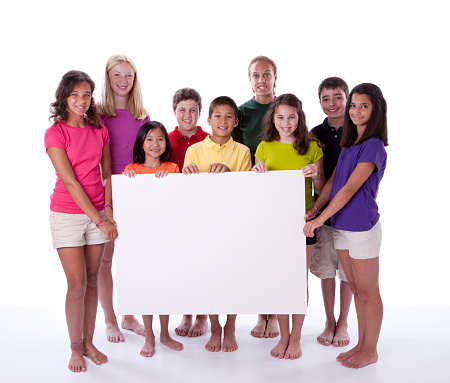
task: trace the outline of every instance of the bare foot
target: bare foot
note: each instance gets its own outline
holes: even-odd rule
[[[278,336],[279,334],[279,328],[277,316],[270,314],[267,322],[264,334],[265,339],[266,338],[273,338]]]
[[[317,338],[317,341],[321,344],[325,346],[328,346],[332,344],[335,333],[336,327],[336,323],[329,324],[327,320],[324,330]]]
[[[128,330],[133,331],[137,334],[143,336],[145,336],[145,329],[143,325],[138,322],[134,316],[130,315],[124,315],[122,318],[122,322],[121,324],[122,328]]]
[[[351,357],[355,355],[360,351],[362,346],[361,347],[358,343],[354,348],[346,352],[344,352],[339,354],[336,359],[338,362],[342,362]]]
[[[348,333],[347,326],[341,325],[338,324],[336,328],[336,329],[333,340],[333,345],[336,347],[343,347],[349,345],[350,341],[350,338]]]
[[[152,337],[146,337],[145,343],[143,347],[140,352],[140,355],[144,357],[151,357],[154,355],[155,351],[155,338],[154,336]]]
[[[124,337],[120,330],[118,325],[117,322],[115,323],[107,323],[106,325],[106,329],[107,341],[115,343],[124,342]]]
[[[169,334],[161,334],[160,337],[160,342],[169,348],[176,351],[181,351],[183,348],[183,344],[177,341],[176,341],[172,338],[171,338]]]
[[[256,326],[251,330],[251,334],[253,337],[262,338],[264,337],[265,333],[266,326],[267,322],[267,318],[266,315],[259,314],[258,316],[258,320]]]
[[[281,337],[277,345],[270,351],[271,356],[276,358],[283,359],[287,350],[289,342],[289,337],[285,338]]]
[[[374,352],[366,352],[362,350],[353,356],[346,359],[341,362],[342,365],[349,368],[361,368],[373,363],[377,362],[378,358],[378,355],[376,351]]]
[[[108,362],[107,356],[101,352],[91,343],[92,344],[85,344],[84,347],[84,355],[88,356],[96,365],[99,365],[104,364]]]
[[[175,330],[175,333],[179,336],[184,336],[188,335],[189,329],[191,328],[192,322],[192,316],[183,315],[182,321],[181,322]]]
[[[235,335],[235,328],[233,327],[229,328],[228,329],[226,325],[224,328],[224,338],[223,342],[222,349],[225,352],[232,352],[237,351],[238,347]]]
[[[212,329],[211,331],[211,335],[210,339],[206,345],[205,346],[206,350],[210,352],[217,352],[221,350],[221,340],[222,330],[221,328],[219,329]]]
[[[291,335],[289,342],[289,344],[286,350],[284,357],[284,359],[289,359],[291,360],[298,359],[302,354],[300,343],[300,339],[294,339]]]
[[[83,345],[81,342],[79,343],[71,346],[72,353],[71,357],[69,361],[68,367],[71,371],[76,372],[84,372],[86,371],[86,367],[83,355]]]
[[[200,317],[200,319],[198,315],[194,323],[190,328],[187,334],[190,337],[195,337],[203,335],[208,327],[207,317],[206,315]]]

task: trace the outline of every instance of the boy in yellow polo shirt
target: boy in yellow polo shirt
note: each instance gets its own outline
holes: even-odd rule
[[[207,120],[212,129],[212,135],[208,136],[204,140],[189,147],[186,153],[183,171],[184,174],[198,174],[199,172],[218,173],[233,171],[251,171],[251,165],[250,150],[245,146],[234,141],[231,137],[231,133],[238,123],[237,115],[238,109],[234,101],[230,98],[225,96],[220,96],[212,101],[209,108],[209,116]],[[236,351],[238,347],[235,335],[235,327],[236,315],[229,315],[227,317],[227,321],[223,329],[223,344],[221,343],[222,337],[222,328],[220,324],[218,315],[210,315],[211,327],[211,337],[205,347],[209,352],[219,352],[221,349],[225,352],[231,352]]]
[[[185,174],[198,174],[199,172],[218,173],[233,171],[247,171],[251,170],[251,160],[249,148],[239,143],[235,142],[231,136],[233,129],[238,124],[236,103],[229,97],[225,96],[221,96],[212,101],[209,108],[209,115],[207,121],[212,129],[212,135],[208,136],[201,142],[195,144],[188,148],[185,157],[183,172]]]

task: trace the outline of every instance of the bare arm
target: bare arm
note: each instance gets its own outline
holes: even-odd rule
[[[373,172],[375,168],[375,164],[371,162],[364,162],[357,165],[344,186],[340,189],[328,206],[321,214],[319,217],[306,223],[304,229],[304,234],[307,236],[313,236],[314,229],[323,225],[325,221],[341,209],[347,203]],[[322,192],[328,193],[328,199],[331,192],[332,181],[330,185],[329,184],[334,178],[334,172],[333,175],[325,186]],[[325,203],[321,193],[315,205],[319,208],[322,207]],[[309,211],[305,217],[307,218]],[[329,194],[328,191],[328,186],[329,188]]]
[[[307,165],[301,169],[305,177],[311,177],[312,180],[314,185],[314,191],[318,194],[320,194],[320,192],[325,183],[324,173],[323,168],[323,157],[314,163]]]
[[[90,201],[82,187],[76,179],[72,168],[65,151],[62,149],[54,147],[48,147],[47,152],[53,165],[61,180],[64,187],[74,201],[80,208],[94,223],[98,224],[102,219],[102,217]],[[107,236],[106,239],[114,239],[117,235],[117,231],[114,225],[105,221],[104,221],[99,225],[99,229],[103,231]],[[112,199],[111,192],[108,198],[106,203],[111,203]],[[109,189],[111,186],[109,181],[109,183]],[[106,197],[106,189],[105,191],[105,199]]]

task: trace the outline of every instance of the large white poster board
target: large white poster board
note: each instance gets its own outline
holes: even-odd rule
[[[301,171],[274,171],[264,174],[250,172],[188,175],[170,174],[165,179],[156,179],[154,175],[138,175],[133,180],[121,175],[113,176],[114,215],[118,225],[119,236],[116,240],[115,254],[118,307],[119,314],[209,314],[306,313],[306,254],[303,217],[305,212],[304,179]]]

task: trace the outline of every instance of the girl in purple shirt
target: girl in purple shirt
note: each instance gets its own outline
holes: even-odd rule
[[[110,139],[111,164],[112,174],[121,174],[126,165],[133,162],[133,148],[137,133],[142,124],[150,120],[149,116],[143,105],[140,85],[135,66],[131,59],[125,55],[115,54],[108,59],[105,71],[105,80],[99,109],[102,120],[108,131]],[[124,337],[119,328],[113,305],[113,281],[111,269],[114,250],[114,240],[106,245],[98,280],[99,284],[99,299],[104,312],[106,327],[107,339],[111,342],[119,342],[124,341]],[[123,315],[121,328],[133,331],[140,335],[145,336],[144,327],[131,315]]]
[[[379,252],[381,244],[381,229],[376,199],[378,188],[386,166],[387,155],[384,147],[388,145],[387,135],[386,102],[381,91],[376,85],[366,83],[356,86],[350,93],[347,104],[341,144],[342,150],[335,171],[323,188],[313,208],[306,213],[304,232],[305,236],[313,236],[314,229],[322,225],[330,216],[334,233],[335,247],[354,296],[358,323],[358,343],[354,348],[339,355],[337,361],[349,368],[361,368],[378,360],[377,346],[383,315],[383,307],[378,285],[379,267]],[[324,204],[330,200],[330,203],[320,216],[310,221]]]

